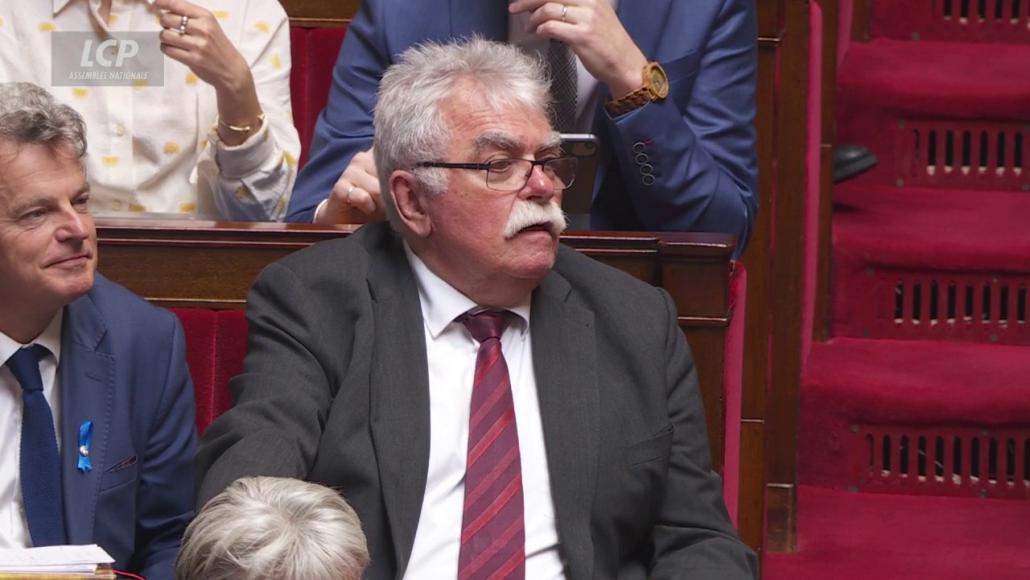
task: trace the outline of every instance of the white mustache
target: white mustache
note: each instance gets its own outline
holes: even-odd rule
[[[536,203],[528,200],[516,200],[505,226],[504,235],[506,239],[510,239],[527,227],[538,225],[546,225],[551,234],[556,237],[567,227],[567,218],[556,201],[552,200],[545,204]]]

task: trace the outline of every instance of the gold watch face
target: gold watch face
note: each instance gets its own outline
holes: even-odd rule
[[[655,97],[659,99],[663,99],[668,96],[669,89],[669,85],[667,77],[662,67],[657,62],[652,62],[647,66],[646,75],[647,86]]]

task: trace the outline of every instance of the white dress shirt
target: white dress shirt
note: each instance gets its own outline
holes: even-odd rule
[[[454,320],[477,305],[436,275],[405,245],[418,287],[426,340],[430,397],[430,450],[426,488],[413,547],[405,579],[457,578],[463,508],[469,415],[478,345],[463,324]],[[501,338],[502,351],[509,370],[518,434],[524,498],[526,577],[536,580],[564,578],[558,540],[532,356],[529,323],[531,305],[527,302],[509,310],[515,314]]]
[[[213,13],[226,35],[249,64],[266,121],[260,130],[239,146],[224,146],[217,137],[217,103],[214,88],[198,78],[187,66],[165,56],[163,86],[141,81],[135,86],[52,86],[53,59],[57,58],[51,48],[52,32],[95,32],[98,42],[112,32],[152,32],[154,44],[161,29],[153,0],[112,0],[110,22],[99,17],[100,0],[5,0],[0,3],[0,81],[30,81],[48,90],[60,101],[76,109],[86,120],[88,149],[87,174],[92,187],[91,208],[94,214],[130,216],[146,213],[172,217],[248,220],[277,220],[283,217],[297,170],[300,146],[291,111],[289,22],[278,0],[207,0],[199,4]]]
[[[50,405],[55,425],[55,433],[60,433],[59,394],[56,371],[61,355],[61,332],[63,317],[62,308],[41,335],[24,346],[0,331],[0,549],[31,547],[31,539],[23,505],[20,477],[20,443],[22,423],[22,387],[13,374],[4,364],[20,348],[34,344],[42,345],[51,353],[41,359],[39,364],[43,386],[44,397]],[[57,442],[59,451],[61,442],[58,435]]]
[[[576,130],[582,133],[592,133],[594,115],[601,96],[601,92],[598,81],[587,71],[576,55],[577,71],[577,101]],[[526,31],[529,21],[530,13],[521,13],[509,16],[509,42],[526,50],[536,51],[546,63],[549,40],[530,33]],[[619,0],[608,0],[613,9],[617,11]],[[623,95],[613,95],[618,97]]]

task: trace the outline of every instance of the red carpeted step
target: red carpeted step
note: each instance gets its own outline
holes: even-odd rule
[[[833,237],[833,294],[832,333],[837,336],[935,339],[1030,344],[1030,226],[1030,192],[990,192],[865,185],[862,179],[838,186],[834,192]]]
[[[853,43],[838,75],[837,142],[866,145],[880,158],[879,167],[834,190],[831,342],[813,345],[800,387],[798,555],[767,554],[765,579],[1030,578],[1030,433],[1030,226],[1030,89],[1029,2],[982,2],[927,0],[895,2],[873,1],[873,35],[882,37],[867,43]]]
[[[966,580],[973,578],[989,578],[993,580],[1012,580],[1030,578],[1030,503],[980,499],[898,496],[842,492],[801,485],[798,490],[798,552],[794,554],[765,554],[763,580],[899,580],[903,579]]]
[[[1022,181],[1012,181],[1012,171],[1023,166],[1025,125],[1030,119],[1030,75],[1026,74],[1030,53],[1030,45],[973,44],[946,42],[907,42],[888,39],[876,39],[867,43],[852,43],[839,72],[837,99],[838,142],[864,144],[880,157],[880,165],[869,174],[879,183],[895,185],[901,178],[907,185],[912,179],[911,156],[924,158],[932,153],[934,164],[956,166],[955,176],[959,175],[958,166],[983,163],[986,176],[993,176],[996,165],[1008,171],[1006,184],[996,189],[1022,188]],[[967,131],[970,135],[967,143],[962,142]],[[988,138],[981,143],[981,134]]]
[[[962,40],[967,42],[990,43],[1030,43],[1030,8],[1026,0],[908,0],[901,2],[894,0],[878,0],[871,3],[873,8],[870,28],[872,36],[896,38],[905,40],[918,39],[926,40],[935,39]]]
[[[987,495],[999,497],[1030,498],[1030,349],[1026,347],[925,341],[907,341],[838,338],[814,345],[806,365],[801,390],[799,474],[800,482],[844,489],[856,488],[905,493],[947,495]]]
[[[1030,192],[991,192],[867,185],[858,180],[838,185],[834,190],[833,234],[835,256],[862,257],[875,266],[914,266],[942,269],[1030,272]]]
[[[996,428],[1017,426],[1030,427],[1030,351],[1027,347],[923,341],[872,340],[848,338],[834,338],[827,342],[815,344],[807,365],[802,387],[806,407],[823,415],[801,418],[815,425],[829,419],[857,424],[970,425]]]
[[[873,107],[883,108],[903,116],[934,116],[954,118],[999,119],[1030,119],[1030,104],[1026,101],[1030,92],[1030,77],[1027,73],[1027,64],[1030,60],[1030,45],[984,45],[953,42],[909,42],[886,39],[875,39],[869,42],[851,44],[838,76],[839,107],[844,106],[848,110]]]

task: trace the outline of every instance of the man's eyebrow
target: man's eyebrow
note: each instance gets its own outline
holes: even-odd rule
[[[9,205],[9,207],[12,214],[18,214],[32,207],[49,206],[53,206],[57,201],[57,196],[53,195],[46,195],[22,201]],[[84,181],[83,185],[73,194],[73,198],[76,198],[91,191],[91,186],[88,181]]]
[[[479,154],[485,149],[499,149],[509,151],[513,151],[519,149],[521,145],[520,141],[507,133],[496,131],[487,131],[477,136],[473,142],[474,148],[474,154]]]
[[[506,133],[498,131],[488,131],[478,136],[474,141],[474,153],[478,155],[485,149],[498,149],[508,151],[515,151],[522,148],[522,142],[510,135]],[[540,151],[559,148],[561,144],[561,137],[559,132],[552,132],[544,143],[536,149]]]
[[[556,149],[561,146],[561,135],[556,131],[551,133],[548,140],[542,144],[539,150]]]
[[[53,206],[55,202],[53,196],[43,196],[18,201],[9,205],[10,215],[18,215],[32,208],[39,207],[49,207]]]

